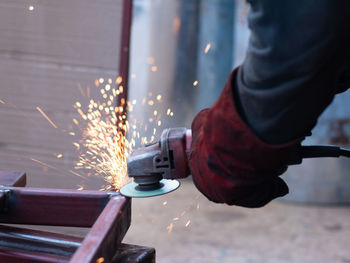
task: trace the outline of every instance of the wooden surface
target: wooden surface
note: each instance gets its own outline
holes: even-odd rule
[[[103,184],[103,180],[94,178],[85,180],[70,173],[79,154],[72,143],[79,140],[80,136],[70,136],[67,131],[73,130],[78,134],[79,130],[71,120],[78,115],[72,105],[79,100],[85,107],[89,99],[87,95],[87,85],[91,87],[90,92],[91,98],[100,98],[99,89],[94,87],[94,80],[100,77],[115,79],[118,73],[121,26],[121,0],[66,0],[58,1],[54,0],[38,1],[5,0],[0,2],[0,138],[0,170],[15,170],[25,171],[28,175],[28,185],[63,188],[77,188],[77,184],[91,189],[97,189]],[[54,128],[35,108],[40,107],[59,128]],[[47,164],[46,166],[32,160],[34,159]],[[56,154],[63,154],[63,158],[58,159]],[[31,4],[34,10],[29,11]]]

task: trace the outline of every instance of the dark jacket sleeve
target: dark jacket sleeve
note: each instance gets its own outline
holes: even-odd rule
[[[316,123],[317,119],[322,112],[331,102],[337,90],[344,90],[348,82],[348,72],[344,68],[345,62],[349,62],[350,54],[350,18],[349,14],[350,6],[350,1],[344,0],[335,1],[331,0],[310,0],[306,1],[292,0],[277,1],[271,0],[250,0],[251,7],[248,17],[249,26],[251,34],[248,50],[244,61],[238,72],[235,84],[239,108],[244,119],[258,136],[267,142],[274,143],[282,143],[300,137],[307,136]]]

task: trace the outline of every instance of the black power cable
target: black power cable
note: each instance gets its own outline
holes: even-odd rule
[[[293,165],[294,164],[300,164],[304,158],[312,158],[333,157],[346,157],[350,158],[350,150],[346,149],[336,146],[329,146],[316,145],[312,146],[302,146],[300,147],[298,152],[291,158],[289,164]]]

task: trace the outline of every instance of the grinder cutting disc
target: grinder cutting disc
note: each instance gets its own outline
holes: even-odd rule
[[[134,182],[132,182],[124,186],[120,189],[120,193],[125,196],[130,197],[136,198],[149,197],[162,195],[171,192],[175,190],[180,186],[180,182],[176,180],[172,180],[162,179],[157,186],[149,189],[141,187],[140,186],[140,185]]]

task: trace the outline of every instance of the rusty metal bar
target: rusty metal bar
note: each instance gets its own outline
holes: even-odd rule
[[[106,207],[101,214],[84,240],[81,246],[72,257],[70,263],[81,263],[96,262],[98,258],[103,258],[104,262],[111,262],[116,252],[130,225],[131,219],[131,199],[121,196],[116,196],[111,198]]]
[[[13,187],[3,187],[0,190],[10,190],[6,195],[6,205],[0,213],[0,223],[43,225],[64,226],[91,227],[105,207],[112,193],[97,191],[81,191],[71,190],[49,189],[21,188]]]

